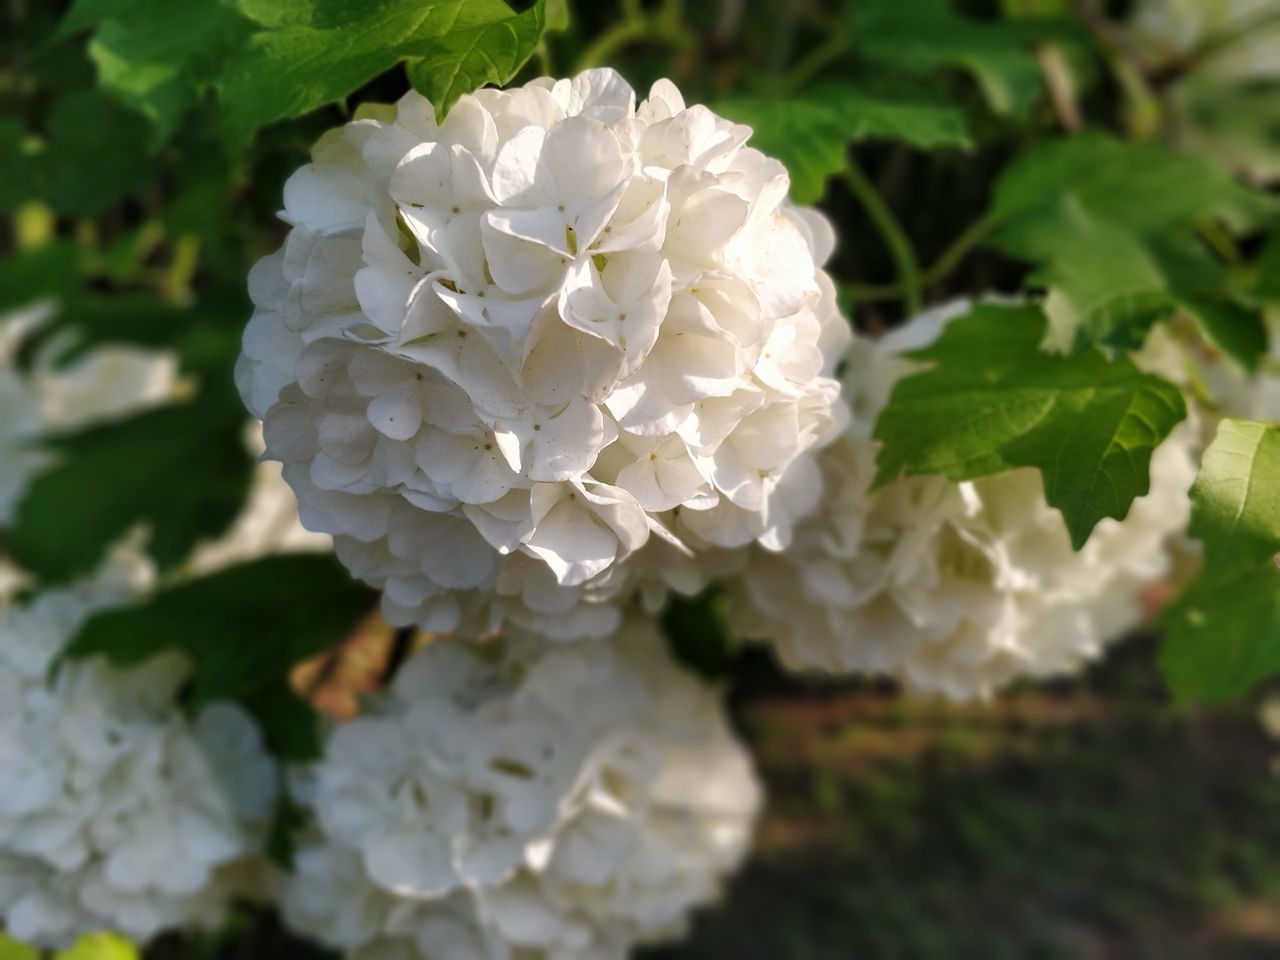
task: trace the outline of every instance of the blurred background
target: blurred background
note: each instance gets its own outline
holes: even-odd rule
[[[1280,754],[1255,704],[1189,712],[1171,709],[1154,664],[1154,637],[1137,635],[1079,681],[1013,689],[993,703],[958,705],[907,698],[886,684],[798,682],[756,651],[735,657],[732,710],[766,785],[768,802],[749,862],[730,884],[724,904],[698,914],[688,942],[641,952],[641,960],[831,960],[848,957],[1104,960],[1246,960],[1275,957],[1280,949]],[[318,958],[329,955],[284,933],[271,916],[246,911],[224,935],[201,940],[167,937],[145,953],[156,960]],[[326,689],[327,704],[339,706],[338,691],[359,686],[379,657],[377,643],[349,648],[347,665]]]
[[[1086,676],[1068,683],[1017,689],[991,703],[959,706],[907,698],[887,684],[810,682],[784,677],[764,653],[734,649],[708,620],[672,630],[681,656],[710,676],[731,677],[732,710],[766,778],[769,802],[754,855],[721,908],[699,916],[689,943],[645,954],[653,960],[831,960],[835,958],[1252,958],[1280,952],[1280,785],[1259,699],[1220,709],[1173,710],[1154,665],[1157,637],[1137,636]],[[796,200],[818,203],[836,222],[840,243],[832,268],[853,324],[872,333],[898,324],[919,305],[989,290],[1018,291],[1033,273],[1032,259],[985,242],[1000,171],[1038,143],[1089,129],[1198,158],[1266,193],[1280,174],[1280,0],[863,0],[576,0],[566,27],[550,34],[516,80],[611,64],[642,91],[659,76],[757,130],[757,144],[789,164]],[[140,0],[2,0],[0,25],[0,313],[53,299],[57,313],[16,352],[15,364],[34,364],[53,337],[70,336],[54,363],[109,341],[177,348],[197,399],[185,430],[228,441],[192,478],[221,510],[218,490],[247,483],[247,459],[237,449],[244,416],[230,378],[249,304],[244,279],[252,262],[281,243],[286,227],[276,219],[284,178],[306,160],[311,143],[363,101],[395,101],[408,87],[401,67],[386,70],[340,103],[264,126],[250,139],[228,135],[217,93],[224,39],[202,34],[205,3]],[[21,507],[10,540],[28,569],[55,570],[79,549],[90,516],[116,532],[146,509],[110,481],[111,457],[161,458],[148,435],[121,439],[76,501],[37,498]],[[156,960],[324,956],[286,937],[272,918],[247,909],[223,935],[201,939],[165,938],[146,952]],[[1227,238],[1233,295],[1280,300],[1280,246],[1263,235]],[[332,709],[378,670],[387,650],[376,643],[349,649],[355,665],[315,693]],[[172,45],[174,19],[202,43],[178,50]],[[33,955],[1,944],[0,960]]]

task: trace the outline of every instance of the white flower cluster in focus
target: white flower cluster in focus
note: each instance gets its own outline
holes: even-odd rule
[[[235,705],[214,703],[189,720],[173,702],[189,668],[181,656],[165,654],[131,669],[116,669],[100,659],[64,662],[51,680],[50,665],[82,621],[94,611],[135,598],[150,584],[151,568],[133,549],[121,547],[94,578],[70,588],[45,592],[29,606],[11,609],[0,621],[0,894],[0,922],[14,937],[41,946],[64,947],[85,933],[107,928],[143,941],[169,927],[211,926],[221,921],[238,865],[258,852],[276,801],[276,769],[252,720]]]
[[[1168,570],[1168,539],[1188,522],[1194,430],[1181,426],[1157,449],[1151,464],[1151,492],[1135,501],[1124,521],[1102,520],[1081,552],[1073,551],[1062,516],[1045,502],[1039,471],[1025,469],[958,484],[941,477],[903,477],[870,494],[877,449],[869,434],[895,380],[914,368],[899,355],[933,341],[947,320],[968,310],[962,303],[927,312],[879,341],[856,342],[849,358],[852,425],[844,438],[823,452],[822,466],[826,489],[819,512],[799,527],[790,551],[775,556],[757,550],[734,587],[734,613],[746,635],[772,641],[784,663],[795,669],[892,674],[914,689],[960,698],[984,696],[1019,676],[1042,677],[1073,672],[1142,619],[1142,591]]]
[[[625,588],[663,588],[669,563],[653,561],[635,583],[627,560],[648,543],[680,554],[758,543],[781,550],[796,518],[814,506],[820,489],[812,451],[839,431],[838,383],[830,377],[849,333],[822,265],[834,245],[831,229],[818,213],[787,204],[788,177],[780,164],[745,145],[751,130],[684,102],[673,85],[661,80],[642,104],[619,74],[605,69],[504,91],[485,89],[461,98],[442,125],[416,92],[326,135],[286,186],[284,217],[293,227],[282,250],[259,263],[249,279],[256,310],[246,330],[236,378],[249,410],[264,420],[268,456],[281,460],[307,527],[333,534],[339,556],[356,575],[384,589],[384,613],[393,623],[482,634],[510,619],[555,636],[604,635],[619,622],[607,605]]]
[[[369,713],[334,730],[322,761],[304,777],[316,824],[302,844],[282,901],[287,921],[354,958],[419,957],[572,960],[623,958],[632,945],[678,935],[692,909],[715,898],[723,878],[745,854],[761,797],[748,757],[729,731],[718,696],[671,662],[653,625],[633,619],[611,641],[550,647],[519,640],[480,644],[438,639],[407,662],[388,695],[371,703]]]

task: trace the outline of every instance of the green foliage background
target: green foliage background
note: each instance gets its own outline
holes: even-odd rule
[[[535,0],[9,0],[0,14],[0,311],[56,296],[57,315],[22,346],[23,363],[56,342],[61,362],[106,341],[173,347],[196,388],[179,404],[49,441],[57,458],[32,484],[3,543],[43,586],[87,572],[123,531],[144,520],[153,557],[164,570],[180,570],[196,541],[225,531],[243,502],[250,472],[231,373],[249,306],[244,281],[251,263],[280,244],[285,228],[275,218],[284,182],[322,130],[345,121],[362,101],[393,101],[412,84],[444,111],[471,88],[611,64],[640,89],[667,75],[686,95],[756,129],[753,143],[786,163],[797,203],[819,202],[837,224],[840,243],[832,268],[855,326],[875,334],[933,301],[991,290],[1032,295],[1025,305],[975,310],[922,356],[934,367],[901,383],[879,425],[881,482],[904,472],[971,478],[1022,465],[1041,467],[1048,501],[1062,511],[1078,547],[1102,517],[1122,515],[1147,488],[1150,452],[1187,413],[1182,392],[1127,360],[1155,323],[1194,332],[1244,372],[1267,366],[1266,310],[1280,306],[1280,219],[1269,172],[1280,171],[1280,81],[1230,82],[1207,69],[1253,31],[1278,27],[1278,9],[1170,59],[1152,61],[1123,40],[1131,5],[1123,0]],[[94,620],[66,653],[104,652],[122,662],[181,641],[198,665],[191,696],[234,696],[256,711],[281,757],[306,757],[316,749],[311,708],[282,690],[288,666],[341,638],[374,602],[328,558],[269,561],[163,591],[144,605]],[[1195,486],[1192,534],[1204,543],[1205,569],[1164,615],[1160,663],[1181,702],[1237,696],[1280,668],[1280,433],[1274,425],[1226,422]],[[676,602],[663,620],[680,654],[704,672],[723,673],[735,657],[714,594]],[[253,632],[256,643],[217,643],[219,634]],[[975,415],[956,429],[958,405]]]

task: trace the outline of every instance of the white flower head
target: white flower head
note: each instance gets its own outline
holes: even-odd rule
[[[304,839],[298,872],[285,888],[285,919],[352,957],[623,958],[632,945],[678,935],[693,908],[711,900],[746,851],[761,796],[747,757],[729,731],[717,695],[674,665],[649,621],[635,619],[608,642],[548,647],[532,639],[497,640],[490,646],[438,639],[408,662],[388,695],[370,702],[367,714],[337,729],[311,777],[315,825]]]
[[[967,312],[964,304],[948,304],[924,314],[880,340],[856,342],[848,358],[853,422],[845,436],[822,453],[821,464],[825,489],[820,510],[800,525],[790,550],[780,555],[756,551],[734,583],[734,612],[744,633],[773,644],[784,663],[793,669],[894,675],[913,689],[959,698],[983,696],[1018,677],[1042,677],[1075,672],[1142,619],[1142,592],[1169,570],[1169,540],[1188,521],[1194,429],[1182,425],[1154,452],[1150,493],[1136,500],[1124,520],[1103,519],[1080,552],[1073,551],[1062,515],[1045,502],[1039,471],[1028,468],[958,484],[937,476],[900,478],[870,493],[877,449],[869,435],[895,381],[916,366],[899,355],[933,341],[949,319]]]
[[[11,934],[38,945],[62,948],[84,933],[108,927],[143,941],[171,927],[218,924],[234,891],[230,878],[236,863],[259,852],[274,806],[276,771],[254,723],[238,706],[213,702],[189,720],[174,703],[189,668],[182,656],[165,653],[131,669],[117,669],[100,658],[63,663],[50,681],[50,665],[82,621],[94,611],[135,598],[151,581],[150,565],[130,548],[114,552],[95,577],[67,589],[44,592],[31,605],[11,610],[0,623],[0,801],[0,917]]]
[[[751,130],[684,103],[671,83],[659,82],[643,104],[613,70],[592,70],[574,78],[464,96],[441,125],[422,96],[410,92],[384,120],[361,118],[325,136],[286,187],[284,217],[293,227],[283,248],[257,265],[249,279],[256,310],[247,327],[237,377],[246,405],[264,421],[268,456],[282,461],[307,527],[330,534],[351,570],[385,591],[387,618],[436,630],[483,631],[551,606],[591,608],[558,635],[604,634],[617,620],[600,609],[628,577],[613,573],[658,542],[691,556],[711,548],[786,545],[794,519],[816,499],[814,451],[838,434],[841,411],[832,372],[849,333],[821,264],[832,250],[832,233],[819,214],[789,206],[783,167],[745,144]],[[520,580],[546,582],[531,605]]]

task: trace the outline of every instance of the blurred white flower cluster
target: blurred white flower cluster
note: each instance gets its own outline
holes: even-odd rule
[[[1172,61],[1191,52],[1206,42],[1243,30],[1246,35],[1210,60],[1209,68],[1212,73],[1240,77],[1280,76],[1280,23],[1273,0],[1139,0],[1131,20],[1134,34],[1146,53],[1162,61]]]
[[[612,70],[592,70],[575,78],[465,95],[438,126],[430,103],[415,93],[326,135],[286,186],[283,218],[294,226],[282,250],[259,263],[249,281],[257,309],[246,331],[237,378],[248,408],[264,420],[268,455],[282,461],[308,527],[334,534],[339,555],[356,575],[384,589],[384,613],[393,623],[482,634],[512,617],[548,634],[606,634],[618,617],[579,609],[609,602],[631,575],[627,560],[650,541],[687,554],[714,547],[785,547],[795,519],[814,506],[820,489],[811,451],[839,431],[838,383],[830,376],[848,333],[822,265],[834,245],[831,229],[818,213],[789,206],[783,166],[744,144],[751,130],[684,103],[674,85],[660,81],[638,107],[632,88]]]
[[[1201,153],[1259,183],[1273,183],[1280,175],[1274,136],[1276,91],[1280,81],[1280,9],[1274,0],[1139,0],[1134,4],[1127,31],[1119,36],[1126,50],[1159,80],[1158,92],[1166,125],[1176,130],[1180,149]],[[1140,109],[1131,120],[1136,123],[1151,123]]]
[[[108,927],[143,941],[170,927],[208,927],[218,923],[235,888],[233,877],[246,860],[259,852],[275,803],[277,772],[253,722],[238,706],[213,703],[189,720],[176,706],[175,697],[189,670],[180,654],[163,654],[131,669],[116,669],[100,658],[64,662],[51,672],[56,657],[78,627],[93,612],[134,599],[150,584],[151,567],[133,548],[118,548],[95,577],[68,588],[44,592],[30,606],[13,608],[0,621],[0,891],[0,915],[8,932],[25,941],[50,948],[65,946],[84,933]]]
[[[294,927],[356,957],[556,958],[560,960],[623,958],[631,946],[679,934],[692,908],[710,901],[746,851],[761,796],[747,756],[727,728],[718,695],[672,663],[653,624],[634,618],[609,642],[550,646],[519,640],[483,644],[437,639],[408,661],[388,693],[370,703],[367,714],[334,730],[322,761],[300,777],[316,819],[284,892],[284,916]]]
[[[0,922],[15,936],[40,946],[63,947],[88,932],[108,927],[144,941],[165,929],[216,926],[243,879],[250,880],[275,804],[277,772],[254,723],[238,706],[215,702],[188,719],[176,702],[190,669],[181,654],[162,655],[130,669],[116,669],[101,659],[62,663],[51,676],[52,663],[82,623],[95,611],[140,599],[154,585],[153,569],[137,547],[146,532],[138,529],[112,552],[97,575],[70,587],[43,592],[25,606],[6,607],[10,592],[24,581],[24,573],[0,557],[0,807]],[[24,370],[16,367],[17,344],[50,318],[54,305],[44,304],[0,319],[0,524],[7,522],[30,481],[50,460],[39,444],[51,436],[123,417],[177,398],[182,388],[175,353],[122,346],[96,346],[67,365],[52,362],[68,343],[55,336]],[[281,550],[323,548],[328,540],[299,526],[295,499],[274,464],[260,464],[243,514],[227,534],[200,547],[185,568],[194,575]],[[250,432],[249,447],[262,445]]]
[[[799,528],[791,548],[781,555],[755,551],[734,587],[734,613],[744,634],[772,641],[784,663],[794,669],[893,675],[913,689],[959,698],[984,696],[1018,677],[1042,677],[1074,672],[1142,620],[1144,589],[1167,572],[1169,537],[1185,527],[1189,513],[1188,491],[1194,476],[1193,431],[1181,427],[1155,451],[1150,493],[1135,501],[1124,521],[1103,520],[1080,552],[1073,551],[1062,516],[1045,503],[1039,471],[1024,469],[958,484],[941,477],[905,477],[869,493],[877,449],[869,434],[895,380],[914,368],[899,355],[933,341],[949,319],[968,310],[962,302],[927,312],[878,341],[857,341],[848,358],[846,389],[855,416],[845,436],[822,454],[825,491],[820,509]]]

